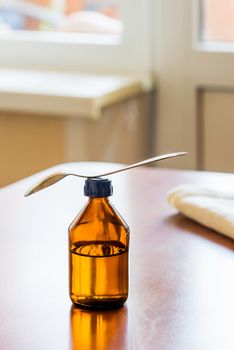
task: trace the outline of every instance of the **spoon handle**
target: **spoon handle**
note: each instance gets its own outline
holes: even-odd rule
[[[182,156],[189,154],[186,152],[178,152],[174,153],[171,153],[163,155],[158,156],[141,161],[122,168],[117,170],[94,176],[91,177],[98,177],[110,175],[117,173],[134,168],[138,167],[155,162],[163,160],[170,158]]]

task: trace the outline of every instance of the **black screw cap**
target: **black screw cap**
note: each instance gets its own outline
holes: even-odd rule
[[[111,182],[112,181],[108,179],[98,178],[89,178],[85,180],[84,193],[84,195],[90,197],[94,198],[108,197],[112,195],[113,193],[113,188]]]

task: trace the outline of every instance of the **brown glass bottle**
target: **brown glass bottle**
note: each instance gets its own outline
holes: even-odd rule
[[[87,179],[85,185],[85,195],[90,196],[89,201],[70,226],[69,231],[70,287],[70,296],[73,303],[81,306],[95,308],[111,308],[123,304],[126,300],[128,296],[128,260],[129,238],[129,230],[127,225],[117,212],[110,202],[108,198],[112,193],[112,189],[111,182],[106,179],[95,178],[97,179]]]

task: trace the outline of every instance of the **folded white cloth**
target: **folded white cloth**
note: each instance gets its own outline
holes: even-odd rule
[[[194,220],[207,227],[211,228],[220,233],[234,239],[234,193],[227,192],[218,190],[214,190],[209,188],[197,185],[182,185],[172,189],[168,194],[168,202],[186,216]]]

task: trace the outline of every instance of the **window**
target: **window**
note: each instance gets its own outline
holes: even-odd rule
[[[0,27],[2,31],[22,30],[39,31],[54,31],[94,33],[99,33],[120,35],[122,31],[122,24],[120,18],[120,0],[105,0],[101,1],[95,0],[0,0]]]
[[[201,39],[205,41],[214,42],[234,42],[234,0],[203,0],[201,4]]]
[[[95,71],[126,72],[145,72],[150,70],[151,8],[151,0],[139,0],[136,7],[136,0],[0,0],[0,65],[9,65],[29,67],[33,66]]]

